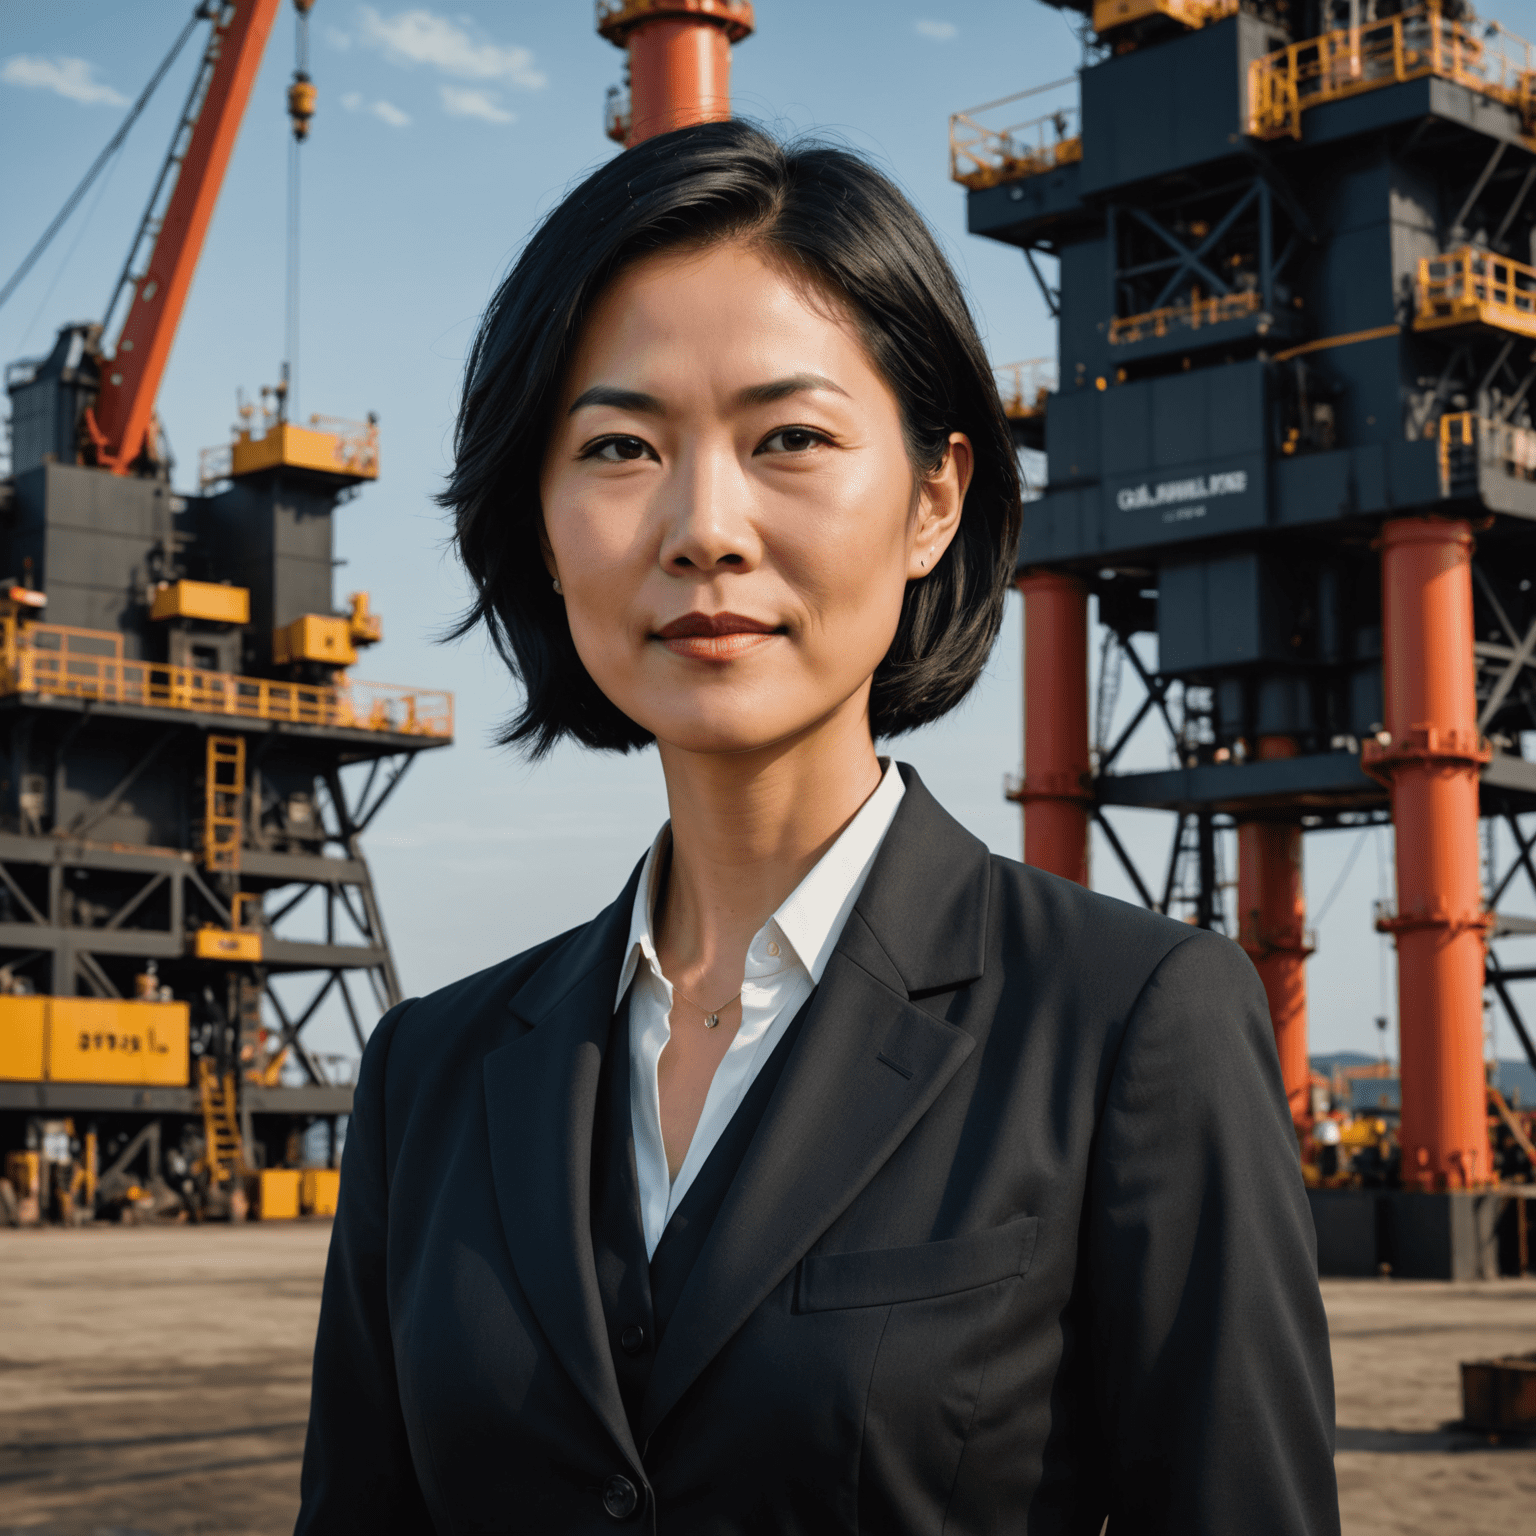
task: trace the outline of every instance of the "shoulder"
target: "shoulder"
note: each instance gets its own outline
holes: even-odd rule
[[[988,911],[988,948],[1020,986],[1082,1023],[1092,1016],[1114,1029],[1150,1008],[1184,1017],[1192,1024],[1205,1012],[1262,1007],[1262,990],[1248,955],[1231,939],[1103,894],[995,854],[992,859]]]
[[[520,953],[427,994],[406,1000],[388,1012],[370,1037],[365,1053],[363,1072],[383,1073],[387,1057],[389,1076],[413,1075],[433,1064],[491,1051],[509,1039],[509,1004],[527,980],[591,927],[590,923],[573,928]]]
[[[989,914],[997,941],[1022,946],[1034,956],[1057,957],[1074,965],[1090,958],[1149,975],[1172,951],[1189,942],[1218,937],[1139,906],[1087,889],[1077,883],[996,854],[991,856]]]

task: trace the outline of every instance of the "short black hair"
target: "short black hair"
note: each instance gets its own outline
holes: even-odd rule
[[[439,501],[454,514],[456,547],[475,587],[474,601],[452,633],[461,637],[483,622],[526,697],[499,737],[540,756],[566,734],[591,747],[627,751],[653,739],[601,692],[580,660],[542,558],[539,483],[560,386],[586,317],[607,285],[630,263],[659,251],[745,238],[785,260],[848,308],[874,365],[897,397],[908,454],[916,473],[933,473],[943,464],[950,432],[964,432],[973,443],[974,471],[958,532],[932,574],[907,586],[896,636],[873,678],[870,723],[875,737],[894,736],[939,718],[964,698],[982,671],[997,634],[1015,563],[1021,512],[1017,458],[989,364],[959,283],[919,214],[887,177],[852,152],[813,140],[784,145],[754,125],[737,120],[688,127],[649,139],[603,165],[566,196],[535,231],[482,318],[470,355],[456,430],[453,471]]]

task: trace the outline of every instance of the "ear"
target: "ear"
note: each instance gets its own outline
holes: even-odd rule
[[[958,530],[965,498],[974,470],[974,453],[968,436],[959,432],[950,434],[944,460],[936,472],[920,483],[917,513],[912,525],[909,541],[908,580],[920,580],[932,573]]]

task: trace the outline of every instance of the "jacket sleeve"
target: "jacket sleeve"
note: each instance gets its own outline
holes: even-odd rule
[[[1247,1536],[1333,1536],[1340,1528],[1333,1460],[1334,1398],[1328,1334],[1316,1273],[1315,1239],[1264,995],[1253,967],[1235,943],[1198,932],[1169,952],[1149,977],[1130,1015],[1109,1085],[1094,1156],[1085,1233],[1097,1408],[1108,1472],[1107,1507],[1110,1533],[1242,1533]]]
[[[338,1205],[327,1262],[313,1366],[312,1392],[296,1536],[334,1536],[354,1532],[371,1536],[417,1536],[435,1529],[415,1476],[397,1385],[386,1288],[386,1258],[389,1196],[384,1123],[386,1062],[394,1033],[411,1002],[394,1007],[377,1026],[364,1052],[343,1152]]]

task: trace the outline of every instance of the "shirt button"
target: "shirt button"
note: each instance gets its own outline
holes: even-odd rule
[[[603,1492],[603,1505],[608,1515],[615,1520],[624,1520],[633,1515],[639,1505],[639,1494],[634,1484],[626,1476],[616,1475],[608,1480]]]
[[[646,1340],[645,1329],[639,1325],[630,1325],[623,1330],[620,1337],[620,1344],[625,1353],[631,1355],[636,1355],[643,1349]]]
[[[780,952],[780,947],[776,942],[770,941],[767,946],[767,953],[771,956],[777,957]]]

